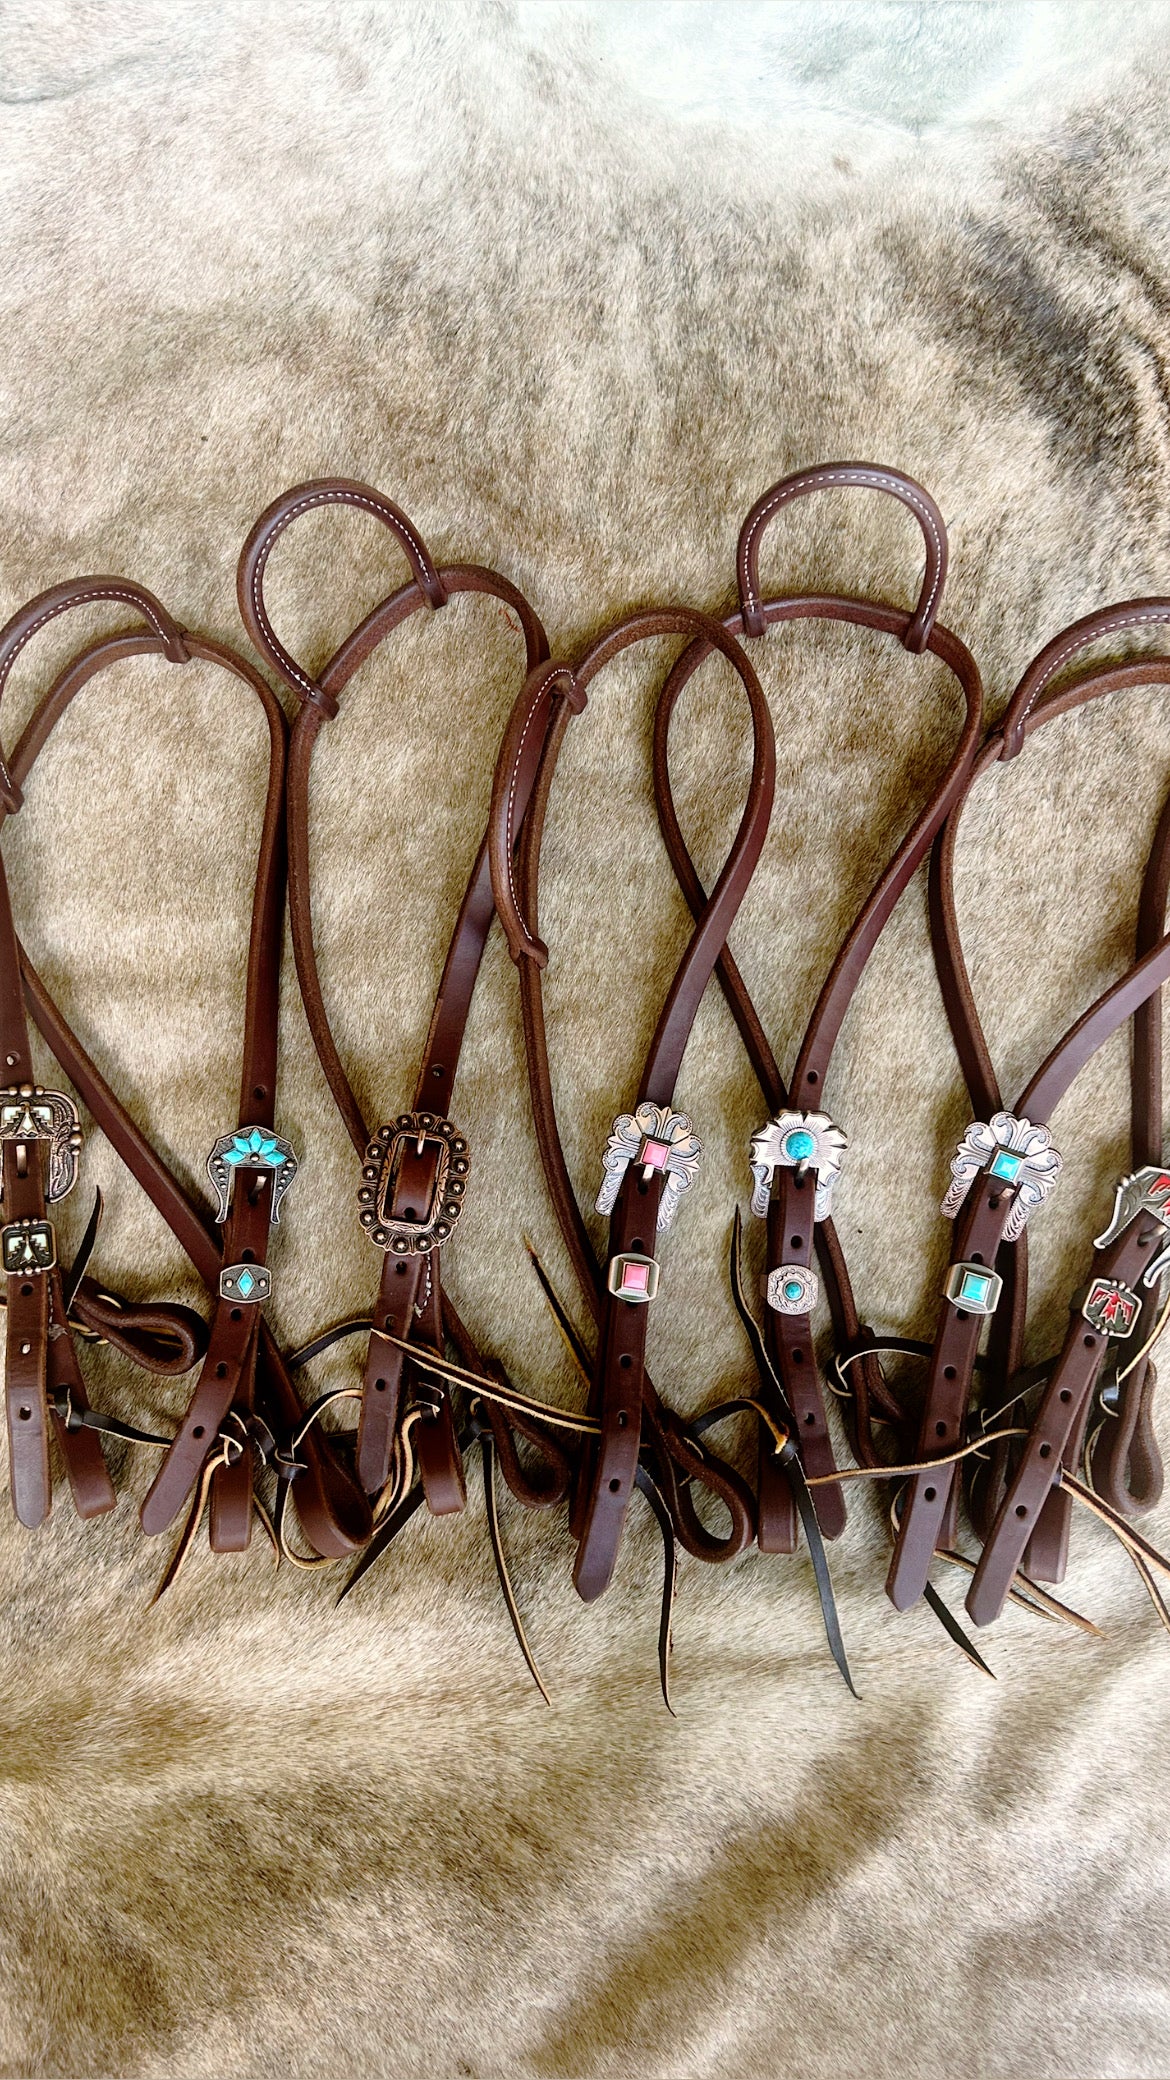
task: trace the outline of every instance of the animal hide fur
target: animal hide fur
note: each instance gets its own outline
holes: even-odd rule
[[[562,652],[624,608],[672,597],[727,611],[740,517],[788,469],[847,456],[893,462],[933,489],[953,531],[945,617],[976,650],[996,714],[1026,660],[1065,621],[1127,593],[1170,591],[1166,6],[359,5],[357,0],[8,0],[0,11],[3,361],[2,612],[70,573],[132,573],[193,627],[239,643],[233,565],[251,518],[297,478],[344,472],[400,500],[442,558],[494,562],[528,591]],[[338,1611],[337,1577],[198,1553],[160,1607],[147,1608],[163,1557],[136,1532],[149,1464],[124,1460],[118,1513],[85,1528],[65,1504],[31,1537],[0,1506],[0,2069],[6,2074],[305,2080],[603,2080],[1057,2080],[1170,2073],[1167,1876],[1169,1644],[1109,1535],[1078,1522],[1067,1593],[1103,1627],[1098,1641],[1012,1612],[985,1643],[996,1683],[965,1664],[928,1613],[887,1607],[882,1499],[859,1491],[832,1564],[863,1703],[848,1698],[826,1657],[806,1559],[681,1567],[672,1720],[656,1695],[657,1539],[636,1508],[612,1594],[587,1610],[572,1595],[566,1526],[506,1511],[519,1595],[554,1702],[541,1705],[512,1646],[475,1497],[461,1521],[419,1521]],[[4,841],[19,919],[37,966],[136,1115],[191,1184],[236,1106],[246,919],[264,771],[259,717],[226,679],[135,661],[86,690],[55,738]],[[322,974],[342,1053],[374,1118],[408,1101],[448,933],[479,834],[520,655],[505,615],[466,601],[412,625],[356,677],[318,746],[312,809]],[[1164,701],[1151,688],[1058,722],[971,803],[958,890],[994,1059],[1010,1094],[1132,950],[1139,871],[1170,776]],[[835,944],[945,758],[958,709],[942,671],[871,636],[798,626],[758,646],[782,750],[775,828],[732,944],[786,1067]],[[648,725],[666,648],[611,669],[570,731],[551,806],[542,909],[551,1051],[568,1159],[586,1205],[688,928],[652,814]],[[931,1325],[949,1243],[936,1206],[968,1111],[932,978],[921,877],[902,903],[847,1020],[826,1099],[852,1139],[836,1205],[865,1318],[915,1335]],[[526,1230],[575,1305],[529,1130],[516,977],[493,935],[453,1108],[476,1153],[475,1189],[447,1273],[467,1323],[533,1392],[580,1396],[522,1250]],[[651,1340],[656,1381],[686,1411],[751,1377],[723,1266],[760,1105],[731,1018],[709,994],[678,1087],[710,1153],[668,1244]],[[278,1122],[305,1158],[275,1249],[274,1324],[290,1343],[373,1296],[377,1263],[353,1219],[354,1160],[311,1049],[289,962]],[[1126,1036],[1097,1059],[1053,1122],[1066,1180],[1035,1232],[1030,1357],[1051,1351],[1126,1157]],[[768,534],[764,582],[913,596],[921,546],[907,514],[853,493],[801,504]],[[272,608],[286,639],[313,663],[401,573],[385,535],[354,514],[314,517],[273,559]],[[711,670],[681,704],[673,744],[681,813],[703,869],[715,872],[737,818],[748,754],[734,683]],[[109,1198],[97,1265],[130,1293],[201,1297],[168,1234],[94,1134],[83,1171]],[[185,1394],[95,1359],[93,1395],[128,1419],[173,1419]],[[79,627],[30,645],[3,706],[6,743]],[[86,1218],[80,1191],[65,1212],[66,1250]],[[310,1385],[346,1376],[345,1350]]]

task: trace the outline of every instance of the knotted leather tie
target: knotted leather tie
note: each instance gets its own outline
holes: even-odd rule
[[[825,1538],[839,1536],[846,1516],[842,1489],[829,1480],[836,1468],[810,1322],[818,1291],[812,1254],[819,1260],[839,1350],[855,1350],[871,1340],[860,1325],[841,1243],[831,1220],[831,1196],[846,1138],[822,1109],[834,1048],[846,1014],[883,929],[966,780],[982,730],[982,687],[975,661],[960,640],[936,622],[946,573],[947,535],[940,511],[922,487],[896,470],[862,462],[842,462],[796,473],[773,486],[754,506],[741,529],[737,558],[740,606],[722,625],[733,634],[760,638],[770,626],[793,620],[838,620],[895,636],[911,653],[931,652],[950,670],[963,693],[965,712],[959,739],[939,783],[866,899],[835,958],[807,1026],[788,1090],[735,960],[727,947],[719,955],[718,977],[772,1117],[754,1141],[757,1208],[767,1217],[766,1342],[770,1366],[796,1419],[796,1441],[806,1475],[815,1482],[815,1508]],[[863,598],[816,594],[761,600],[757,556],[765,527],[786,505],[811,493],[852,487],[886,493],[906,505],[918,521],[927,551],[925,573],[914,612]],[[669,779],[669,730],[679,696],[711,651],[697,640],[681,655],[665,684],[656,715],[654,777],[660,825],[672,865],[694,915],[707,899],[678,822]],[[793,1487],[762,1430],[759,1461],[758,1540],[763,1551],[792,1552],[798,1539]],[[875,1357],[868,1352],[858,1360],[855,1392],[863,1408],[896,1415]],[[776,1398],[768,1375],[760,1380],[765,1406]]]
[[[1170,805],[1162,815],[1144,882],[1135,966],[1095,1001],[1048,1056],[1011,1113],[1005,1112],[976,1009],[960,940],[953,893],[953,864],[964,794],[938,839],[931,875],[932,936],[944,1000],[977,1119],[960,1145],[944,1210],[957,1218],[947,1294],[932,1348],[917,1453],[922,1461],[952,1450],[964,1434],[981,1331],[992,1315],[991,1371],[1002,1389],[1017,1372],[1027,1303],[1023,1225],[1056,1181],[1063,1161],[1049,1140],[1046,1121],[1081,1069],[1120,1026],[1134,1019],[1134,1163],[1161,1163],[1159,989],[1170,974],[1170,936],[1163,931],[1170,853]],[[1043,1393],[1032,1430],[1012,1476],[1003,1460],[993,1472],[979,1512],[989,1537],[966,1606],[978,1625],[998,1615],[1027,1548],[1027,1569],[1041,1579],[1062,1579],[1068,1536],[1068,1493],[1055,1486],[1078,1459],[1093,1390],[1121,1314],[1152,1315],[1155,1297],[1133,1293],[1167,1227],[1139,1193],[1122,1224],[1098,1250],[1085,1306],[1097,1290],[1100,1309],[1074,1307],[1067,1342]],[[1126,627],[1167,620],[1170,602],[1135,601],[1090,617],[1051,642],[1027,670],[1003,718],[972,770],[968,790],[996,761],[1013,757],[1041,724],[1109,691],[1170,678],[1170,662],[1156,659],[1092,672],[1070,687],[1047,695],[1050,681],[1081,647]],[[953,1464],[918,1473],[908,1488],[886,1591],[899,1609],[922,1594],[933,1551],[952,1541],[959,1484]],[[1148,1424],[1148,1395],[1136,1369],[1124,1404],[1129,1442]],[[1143,1456],[1155,1490],[1160,1463],[1148,1433]],[[1103,1455],[1100,1467],[1121,1487],[1115,1462]]]
[[[685,1549],[708,1561],[726,1561],[743,1551],[754,1533],[751,1491],[659,1398],[646,1372],[647,1319],[659,1285],[656,1234],[671,1223],[678,1200],[694,1176],[701,1150],[688,1117],[673,1110],[674,1086],[699,1004],[753,871],[768,827],[775,781],[775,743],[771,719],[755,674],[738,642],[707,615],[674,606],[634,615],[605,631],[574,664],[559,662],[535,668],[508,725],[496,770],[488,848],[496,903],[520,977],[534,1122],[550,1194],[597,1336],[589,1413],[600,1422],[600,1437],[582,1459],[574,1498],[573,1525],[578,1542],[573,1580],[586,1602],[602,1595],[612,1576],[632,1493],[642,1468]],[[584,707],[588,687],[607,663],[640,641],[671,635],[698,638],[724,654],[738,675],[749,700],[753,734],[753,763],[746,804],[730,852],[709,901],[703,907],[660,1014],[630,1113],[618,1114],[605,1156],[597,1210],[609,1213],[609,1247],[604,1265],[598,1262],[567,1171],[552,1093],[540,979],[549,951],[535,934],[541,840],[556,761],[570,717]],[[526,744],[533,733],[548,740],[516,863],[518,780]],[[731,1521],[721,1536],[702,1522],[691,1491],[704,1486],[724,1504]]]
[[[451,939],[410,1108],[375,1130],[367,1124],[333,1037],[320,980],[312,920],[309,809],[312,753],[322,725],[337,714],[340,695],[357,668],[403,623],[424,607],[436,611],[457,594],[475,594],[501,601],[520,626],[528,669],[548,657],[547,639],[536,613],[515,586],[493,570],[466,564],[436,567],[417,530],[402,510],[377,490],[348,480],[331,479],[295,486],[269,506],[253,527],[240,558],[238,581],[239,606],[253,642],[301,702],[291,734],[287,791],[290,914],[297,971],[314,1046],[361,1165],[355,1213],[383,1260],[364,1373],[356,1461],[363,1488],[374,1498],[386,1488],[407,1413],[419,1408],[414,1444],[427,1504],[436,1515],[460,1511],[466,1499],[462,1451],[447,1384],[439,1371],[420,1372],[406,1345],[441,1361],[448,1337],[464,1363],[490,1384],[501,1368],[481,1355],[441,1282],[442,1249],[461,1220],[473,1157],[465,1138],[448,1115],[472,997],[495,912],[485,839],[476,856]],[[313,678],[276,637],[264,601],[264,576],[274,544],[299,515],[339,504],[369,513],[389,530],[407,555],[413,579],[370,612]],[[504,1475],[516,1496],[530,1506],[547,1506],[568,1492],[564,1455],[531,1425],[510,1423],[491,1402],[484,1404]],[[516,783],[517,826],[535,777],[543,736],[532,730],[522,746]],[[529,1475],[515,1453],[512,1426],[540,1446],[545,1465]],[[391,800],[390,811],[397,821],[403,805]]]
[[[258,695],[269,730],[269,779],[250,942],[240,1127],[217,1141],[224,1234],[195,1207],[96,1069],[10,932],[8,957],[18,964],[25,997],[43,1036],[119,1155],[167,1221],[217,1300],[210,1340],[201,1322],[186,1309],[157,1308],[144,1313],[153,1330],[181,1339],[180,1361],[153,1369],[187,1370],[207,1345],[194,1401],[143,1506],[145,1528],[161,1531],[173,1522],[217,1453],[212,1498],[212,1544],[230,1550],[246,1544],[252,1515],[252,1454],[245,1443],[255,1409],[258,1352],[264,1419],[277,1433],[295,1426],[301,1407],[261,1313],[260,1301],[268,1286],[264,1261],[273,1193],[286,1185],[285,1163],[272,1161],[281,1144],[271,1131],[275,1076],[278,965],[283,886],[282,810],[285,728],[279,704],[252,667],[230,650],[181,630],[152,595],[126,579],[73,580],[32,601],[0,634],[0,687],[15,656],[36,629],[73,606],[109,599],[129,602],[146,622],[149,633],[108,637],[88,646],[64,669],[35,711],[3,775],[5,811],[15,809],[39,751],[77,693],[107,666],[138,655],[162,656],[179,665],[196,658],[226,669]],[[347,1553],[369,1535],[369,1510],[327,1450],[314,1444],[297,1497],[306,1536],[323,1549]],[[18,1053],[18,986],[5,991],[8,1053]],[[94,1433],[84,1424],[63,1436],[66,1452],[97,1448]],[[30,1422],[20,1416],[10,1372],[8,1393],[20,1425],[15,1466]],[[231,1451],[224,1450],[222,1427],[229,1414],[237,1418]],[[77,1382],[69,1379],[72,1403],[77,1408]],[[65,1350],[69,1339],[58,1337],[53,1349]]]

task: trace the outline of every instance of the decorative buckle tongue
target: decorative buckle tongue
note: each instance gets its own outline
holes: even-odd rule
[[[848,1144],[844,1132],[823,1112],[803,1112],[792,1109],[779,1113],[751,1138],[750,1162],[754,1185],[751,1202],[752,1212],[763,1219],[767,1215],[775,1169],[782,1167],[795,1168],[801,1177],[811,1171],[816,1175],[814,1218],[820,1222],[830,1217],[833,1191]]]
[[[972,1180],[984,1170],[1016,1192],[1003,1230],[1003,1240],[1013,1242],[1023,1232],[1032,1211],[1044,1201],[1063,1169],[1063,1156],[1052,1146],[1048,1128],[1000,1111],[987,1123],[971,1123],[951,1163],[952,1181],[940,1206],[944,1217],[953,1220],[960,1211]]]
[[[48,1141],[50,1145],[45,1197],[49,1204],[68,1196],[76,1180],[78,1154],[82,1140],[76,1107],[65,1094],[27,1083],[0,1090],[0,1140],[17,1142]]]
[[[1141,1213],[1149,1214],[1166,1230],[1170,1229],[1170,1173],[1155,1165],[1144,1167],[1122,1179],[1117,1186],[1113,1213],[1108,1229],[1095,1239],[1094,1247],[1099,1250],[1108,1246]],[[1145,1269],[1142,1284],[1151,1288],[1170,1263],[1170,1240]]]
[[[207,1161],[207,1170],[217,1196],[216,1223],[224,1224],[228,1217],[232,1179],[239,1171],[270,1172],[274,1177],[269,1222],[274,1225],[279,1221],[281,1204],[297,1172],[298,1160],[289,1142],[270,1129],[246,1126],[222,1136],[215,1143]]]
[[[688,1115],[643,1100],[632,1113],[616,1117],[603,1157],[604,1179],[595,1204],[597,1213],[608,1216],[616,1203],[623,1178],[631,1162],[641,1168],[646,1181],[658,1172],[664,1180],[657,1216],[657,1230],[664,1231],[672,1224],[681,1194],[692,1183],[701,1163],[702,1148]]]
[[[374,1245],[399,1255],[426,1254],[447,1240],[462,1213],[471,1161],[466,1139],[448,1118],[427,1112],[410,1112],[399,1115],[393,1124],[382,1125],[365,1151],[358,1200],[360,1221]],[[412,1147],[420,1158],[429,1144],[436,1153],[435,1173],[426,1204],[396,1215],[391,1211],[403,1161]]]
[[[16,1220],[0,1228],[0,1251],[4,1272],[10,1276],[51,1270],[57,1263],[56,1236],[53,1224],[45,1219],[25,1218]]]

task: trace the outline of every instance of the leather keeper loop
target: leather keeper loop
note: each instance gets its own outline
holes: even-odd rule
[[[906,650],[919,654],[927,647],[941,601],[948,560],[947,532],[940,510],[922,485],[895,469],[857,462],[841,462],[799,472],[781,480],[760,498],[743,523],[737,550],[737,577],[744,635],[762,637],[766,627],[758,581],[758,550],[763,531],[776,513],[792,501],[822,489],[861,488],[888,493],[908,508],[919,522],[926,547],[926,568],[917,603],[901,639]]]

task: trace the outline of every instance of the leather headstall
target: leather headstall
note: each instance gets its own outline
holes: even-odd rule
[[[103,1430],[167,1447],[141,1511],[144,1530],[164,1532],[194,1497],[190,1534],[211,1488],[211,1545],[222,1552],[247,1546],[254,1512],[253,1473],[297,1427],[301,1407],[262,1312],[272,1281],[266,1262],[270,1230],[296,1169],[296,1156],[274,1127],[279,962],[284,882],[282,817],[286,728],[278,702],[251,665],[227,647],[183,630],[148,591],[126,579],[98,577],[63,583],[26,605],[0,633],[0,691],[15,659],[32,635],[68,609],[109,600],[131,605],[147,632],[113,635],[91,643],[74,657],[41,700],[0,774],[3,817],[17,812],[37,756],[76,695],[106,667],[146,654],[183,667],[194,659],[225,669],[260,699],[268,728],[269,768],[249,949],[241,1101],[237,1124],[217,1137],[205,1164],[213,1189],[214,1217],[195,1204],[126,1111],[72,1030],[15,937],[5,882],[0,872],[0,1038],[12,1086],[0,1118],[3,1143],[8,1364],[6,1388],[15,1504],[23,1522],[37,1522],[49,1508],[46,1409],[50,1409],[83,1514],[113,1502],[96,1434]],[[67,1095],[35,1086],[24,1016],[24,1004],[94,1119],[171,1228],[214,1298],[211,1330],[187,1308],[133,1307],[84,1278],[76,1288],[57,1262],[55,1233],[46,1210],[71,1184],[79,1147],[76,1109]],[[163,1440],[89,1411],[73,1347],[66,1298],[74,1316],[156,1372],[185,1372],[203,1356],[194,1394],[176,1438]],[[296,1503],[305,1534],[318,1552],[349,1553],[369,1535],[369,1508],[322,1441],[308,1440]]]
[[[1097,1383],[1102,1381],[1101,1426],[1091,1453],[1092,1480],[1107,1509],[1126,1516],[1158,1499],[1162,1470],[1148,1421],[1153,1378],[1145,1350],[1158,1318],[1170,1215],[1170,1175],[1162,1172],[1160,988],[1170,974],[1170,940],[1164,922],[1170,871],[1170,802],[1159,821],[1142,888],[1135,964],[1091,1005],[1052,1050],[1010,1110],[1005,1107],[976,1007],[960,936],[954,894],[954,858],[964,805],[976,782],[998,761],[1013,759],[1044,723],[1122,688],[1170,681],[1170,660],[1154,657],[1095,669],[1052,692],[1051,683],[1082,649],[1125,629],[1170,621],[1170,601],[1137,600],[1088,616],[1048,643],[1024,674],[999,725],[987,741],[936,845],[931,868],[932,939],[944,1001],[975,1115],[953,1159],[943,1212],[954,1224],[950,1269],[929,1362],[916,1459],[948,1461],[915,1474],[907,1488],[886,1590],[897,1609],[907,1608],[924,1592],[933,1553],[953,1547],[962,1481],[954,1454],[967,1443],[976,1363],[983,1366],[981,1399],[1016,1425],[1023,1394],[1038,1381],[1019,1372],[1027,1304],[1026,1225],[1048,1197],[1065,1166],[1047,1122],[1093,1054],[1127,1021],[1133,1020],[1132,1171],[1118,1187],[1113,1219],[1097,1242],[1088,1279],[1073,1302],[1066,1345],[1053,1366],[1039,1368],[1039,1400],[1021,1448],[1011,1437],[988,1456],[971,1483],[972,1516],[986,1540],[966,1601],[977,1626],[992,1621],[1019,1580],[1060,1582],[1065,1570],[1071,1500]],[[1137,1364],[1125,1366],[1126,1344],[1137,1350]],[[990,1336],[985,1360],[978,1355],[985,1328]]]

